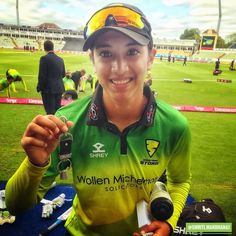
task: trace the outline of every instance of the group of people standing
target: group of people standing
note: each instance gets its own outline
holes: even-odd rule
[[[42,98],[44,107],[47,114],[54,114],[61,106],[61,98],[70,99],[77,99],[78,95],[77,91],[81,92],[85,91],[86,83],[90,83],[94,92],[96,81],[96,77],[91,75],[87,75],[85,70],[81,69],[80,71],[76,71],[72,73],[68,70],[66,72],[65,67],[64,60],[60,57],[54,52],[54,46],[52,41],[48,40],[44,42],[44,50],[47,54],[40,58],[38,80],[37,91],[41,93]]]
[[[215,62],[215,67],[213,73],[213,75],[218,75],[222,73],[222,70],[220,68],[220,58],[218,58]],[[230,63],[229,70],[231,71],[235,71],[234,62],[236,61],[233,59]]]
[[[175,56],[171,56],[171,55],[169,52],[167,59],[168,62],[171,62],[171,59],[173,63],[174,63],[176,59]],[[185,56],[180,60],[183,60],[183,66],[186,66],[187,64],[187,56]],[[163,59],[163,55],[160,55],[160,61],[164,60]]]
[[[86,88],[87,83],[89,83],[93,92],[94,92],[97,85],[97,79],[95,75],[86,74],[86,70],[82,69],[80,71],[76,71],[72,73],[68,70],[66,72],[65,67],[64,60],[60,57],[54,52],[54,45],[52,41],[48,40],[44,42],[44,50],[47,54],[40,58],[37,88],[37,92],[40,92],[45,110],[47,114],[54,114],[61,106],[61,98],[72,99],[78,99],[78,92],[84,92]],[[23,85],[25,91],[29,91],[25,82],[23,78],[17,70],[9,68],[6,72],[6,78],[0,78],[0,91],[6,90],[7,97],[11,97],[11,89],[13,92],[17,92],[15,82],[20,81]]]

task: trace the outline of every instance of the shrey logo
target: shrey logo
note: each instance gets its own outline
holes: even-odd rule
[[[148,139],[146,141],[146,149],[150,157],[152,157],[156,152],[159,146],[160,142],[156,140]]]
[[[97,143],[92,146],[97,150],[95,150],[91,151],[94,153],[104,153],[105,151],[106,150],[101,150],[104,146],[104,145],[100,143]]]
[[[97,143],[93,145],[93,149],[94,148],[90,154],[89,153],[90,157],[91,158],[107,158],[108,156],[108,154],[104,148],[104,144],[98,143]]]

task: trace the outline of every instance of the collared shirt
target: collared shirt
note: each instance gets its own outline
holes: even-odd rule
[[[98,87],[93,97],[89,96],[78,100],[60,109],[55,115],[60,116],[65,116],[75,124],[69,131],[73,137],[71,160],[72,164],[73,182],[76,192],[72,212],[66,222],[65,226],[71,235],[86,236],[130,235],[134,232],[139,232],[136,211],[136,204],[141,200],[149,201],[151,192],[155,183],[166,169],[168,183],[167,186],[174,205],[174,213],[167,221],[174,229],[179,216],[185,203],[190,186],[190,131],[185,117],[177,110],[159,99],[156,102],[149,88],[144,88],[144,94],[149,99],[141,119],[128,127],[122,133],[112,124],[107,119],[102,100],[102,88]],[[17,191],[22,184],[29,194],[34,187],[40,185],[37,198],[41,199],[59,172],[58,168],[59,158],[59,150],[58,148],[51,154],[51,163],[39,184],[40,178],[35,181],[34,170],[30,163],[23,163],[20,169],[8,184],[8,196],[14,196],[16,207],[20,205]],[[33,198],[31,193],[23,198],[28,205],[32,205]],[[30,186],[25,186],[27,182]]]
[[[153,120],[155,115],[156,109],[156,102],[154,97],[149,88],[149,87],[145,86],[144,89],[144,94],[146,97],[148,101],[143,113],[141,119],[128,127],[122,132],[120,132],[118,128],[113,124],[108,121],[104,108],[102,99],[102,95],[103,91],[101,86],[99,85],[92,99],[90,107],[88,113],[88,119],[87,124],[95,126],[102,127],[108,130],[113,133],[121,136],[121,154],[126,154],[127,152],[127,144],[126,137],[130,129],[136,126],[140,125],[148,127],[153,125]]]

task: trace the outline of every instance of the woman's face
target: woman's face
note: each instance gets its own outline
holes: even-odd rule
[[[104,96],[112,101],[117,101],[137,98],[137,96],[142,96],[143,90],[144,79],[148,69],[150,69],[152,63],[155,55],[155,50],[148,50],[148,47],[137,44],[135,41],[121,33],[114,31],[108,31],[102,35],[96,40],[94,49],[92,51],[91,56],[99,81],[103,88],[103,92]]]

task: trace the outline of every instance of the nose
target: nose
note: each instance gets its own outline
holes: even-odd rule
[[[127,71],[128,69],[128,65],[127,61],[123,58],[117,58],[113,60],[112,64],[112,68],[111,68],[113,73],[121,74]]]

